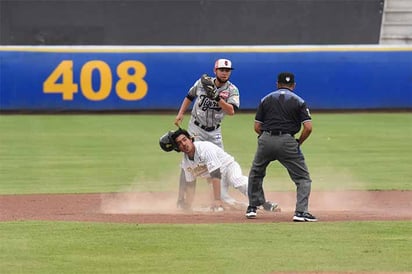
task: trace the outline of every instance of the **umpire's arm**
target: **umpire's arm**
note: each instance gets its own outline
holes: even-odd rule
[[[256,133],[260,136],[262,133],[261,128],[262,122],[255,120],[254,125],[254,129]]]
[[[305,140],[309,137],[312,131],[312,124],[311,120],[306,120],[308,121],[303,122],[303,129],[300,136],[298,140],[299,145],[302,145]]]

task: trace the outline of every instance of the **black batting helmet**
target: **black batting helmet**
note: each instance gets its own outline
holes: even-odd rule
[[[172,136],[174,132],[173,131],[169,131],[162,136],[160,137],[159,144],[162,150],[166,151],[164,152],[169,152],[173,150],[178,151],[179,151],[176,144],[173,139]]]
[[[176,145],[175,139],[182,134],[183,134],[187,137],[193,141],[193,139],[187,131],[181,128],[177,129],[179,130],[174,131],[170,131],[160,137],[159,144],[163,151],[169,152],[173,150],[180,152],[180,148],[179,150],[177,143]]]

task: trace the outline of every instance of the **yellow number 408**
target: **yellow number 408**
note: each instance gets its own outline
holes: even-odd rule
[[[112,89],[112,73],[110,67],[105,62],[98,60],[93,60],[84,64],[80,73],[80,84],[83,95],[88,99],[94,101],[100,101],[105,99],[109,96]],[[142,99],[147,93],[148,88],[146,83],[143,78],[146,74],[146,68],[144,64],[138,61],[128,60],[120,63],[117,67],[116,71],[119,78],[116,84],[115,89],[117,94],[122,100],[133,101]],[[73,60],[63,60],[52,72],[43,83],[43,93],[61,93],[64,100],[73,100],[74,93],[78,92],[78,84],[74,83],[73,76]],[[100,76],[100,87],[96,91],[93,87],[92,80],[94,71],[98,72]],[[129,91],[129,85],[134,85],[134,91]]]

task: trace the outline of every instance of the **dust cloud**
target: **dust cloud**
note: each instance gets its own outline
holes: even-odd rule
[[[141,192],[131,189],[125,189],[120,192],[110,193],[103,193],[100,198],[101,202],[100,208],[100,212],[104,214],[170,214],[187,213],[177,208],[177,192],[162,192],[158,191],[148,192]],[[209,187],[205,184],[204,185],[198,184],[196,191],[192,209],[195,212],[205,212],[210,211],[211,195]],[[242,195],[236,190],[230,189],[229,194],[238,201],[245,204],[244,208],[241,208],[245,210],[247,206],[247,198]]]
[[[118,193],[110,193],[101,195],[101,212],[107,214],[134,214],[151,213],[149,214],[158,213],[163,213],[168,214],[177,212],[176,205],[176,197],[171,196],[173,195],[156,192],[120,192]]]

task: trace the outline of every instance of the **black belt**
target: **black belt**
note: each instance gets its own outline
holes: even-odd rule
[[[277,130],[273,131],[265,130],[263,131],[266,132],[271,135],[274,136],[278,136],[282,135],[289,134],[293,136],[294,135],[289,132],[283,131],[275,131]]]
[[[194,124],[204,130],[209,132],[212,131],[213,131],[219,128],[220,126],[220,124],[217,125],[212,127],[207,127],[203,125],[201,125],[198,121],[194,120]]]

